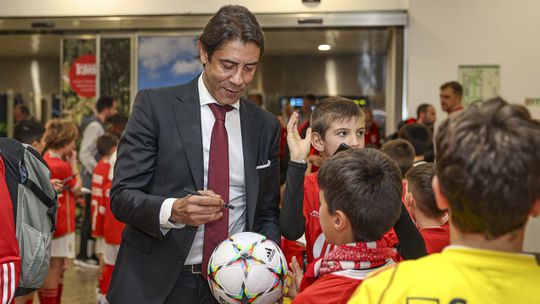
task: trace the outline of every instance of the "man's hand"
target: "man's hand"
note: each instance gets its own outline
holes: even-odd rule
[[[220,196],[216,194],[213,191],[209,190],[207,191],[199,191],[200,195],[188,195],[175,201],[172,208],[169,221],[173,223],[177,222],[183,224],[191,226],[199,226],[218,219],[223,216],[222,210],[224,203]]]
[[[310,151],[311,145],[311,128],[308,128],[306,132],[306,138],[302,139],[298,131],[298,121],[299,113],[293,112],[291,116],[287,125],[287,143],[289,148],[290,156],[291,161],[298,161],[303,160],[305,161]]]

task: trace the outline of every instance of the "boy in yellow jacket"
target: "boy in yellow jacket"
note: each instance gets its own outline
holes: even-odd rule
[[[415,261],[404,262],[372,276],[362,283],[348,303],[453,303],[540,303],[540,270],[539,261],[534,255],[523,253],[523,244],[525,229],[529,216],[539,216],[540,209],[540,123],[532,119],[524,106],[510,105],[499,97],[480,105],[473,105],[459,114],[450,116],[439,128],[436,137],[437,164],[436,175],[432,181],[438,207],[442,209],[449,208],[451,245],[438,254],[434,254]]]

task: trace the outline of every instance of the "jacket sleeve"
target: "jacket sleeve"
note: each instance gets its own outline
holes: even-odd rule
[[[272,123],[270,144],[269,159],[272,160],[272,165],[266,169],[263,179],[264,183],[259,183],[259,191],[263,191],[264,195],[259,195],[257,205],[260,209],[256,216],[254,224],[255,231],[268,237],[279,245],[280,243],[281,237],[279,229],[279,208],[280,194],[279,171],[279,153],[280,135],[281,129],[278,121],[275,119],[270,122]]]
[[[149,194],[149,190],[154,173],[154,170],[158,155],[158,140],[159,130],[157,124],[157,118],[153,114],[149,94],[145,91],[140,91],[136,98],[132,113],[119,145],[112,187],[110,192],[111,196],[111,210],[117,219],[158,239],[162,239],[163,235],[160,230],[159,216],[161,205],[166,198],[161,196]]]
[[[280,214],[280,230],[284,237],[289,240],[296,240],[304,234],[305,226],[305,220],[303,214],[304,181],[305,172],[307,168],[307,164],[302,164],[297,162],[289,161],[286,180],[283,203]]]

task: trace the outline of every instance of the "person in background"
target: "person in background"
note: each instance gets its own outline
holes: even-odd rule
[[[101,96],[96,103],[95,114],[91,116],[83,122],[80,128],[82,135],[79,154],[83,172],[83,187],[88,190],[84,195],[85,202],[83,220],[81,227],[79,253],[74,263],[76,266],[91,267],[97,267],[98,262],[97,257],[92,253],[91,222],[90,210],[91,206],[91,191],[92,173],[99,159],[99,155],[97,149],[97,139],[105,133],[106,129],[106,123],[108,119],[117,113],[117,102],[112,98],[108,96]]]
[[[379,127],[376,121],[374,121],[373,112],[371,108],[366,106],[367,107],[363,107],[363,110],[365,114],[366,127],[365,138],[365,143],[366,147],[379,148],[380,146],[380,142]]]
[[[115,135],[119,138],[121,137],[124,130],[126,126],[128,121],[128,117],[118,113],[112,116],[111,116],[109,120],[110,124],[110,128],[109,128],[108,132]]]
[[[414,148],[415,153],[414,160],[414,165],[425,163],[425,155],[429,149],[432,144],[432,133],[428,127],[424,125],[417,123],[412,123],[404,126],[399,130],[398,134],[398,138],[405,140],[412,144]]]
[[[434,107],[432,105],[424,103],[424,104],[419,105],[417,109],[417,114],[416,123],[418,123],[426,126],[432,130],[433,132],[433,128],[436,121],[436,111]]]
[[[15,126],[14,131],[13,137],[20,142],[31,145],[37,151],[41,154],[44,152],[46,146],[43,135],[45,131],[44,126],[40,123],[34,120],[22,120]]]
[[[462,102],[463,94],[463,88],[460,83],[455,81],[451,81],[443,84],[440,87],[440,97],[441,107],[447,114],[451,114],[463,110]]]
[[[16,126],[19,122],[27,120],[33,120],[32,116],[31,116],[29,108],[26,105],[22,104],[17,104],[14,108],[14,116],[15,124]]]
[[[413,219],[416,223],[425,241],[428,254],[440,252],[450,243],[448,219],[446,210],[441,210],[437,207],[432,186],[432,180],[435,174],[434,164],[430,163],[424,163],[411,168],[406,176],[407,184],[407,188],[405,198],[405,203]]]
[[[413,167],[414,159],[415,155],[414,148],[411,143],[403,139],[396,139],[387,142],[381,147],[381,151],[388,155],[398,166],[402,175],[402,179],[404,179],[408,171]]]
[[[49,271],[43,285],[38,291],[39,299],[41,304],[57,304],[61,302],[62,291],[63,287],[63,274],[69,262],[68,260],[75,258],[75,196],[79,194],[82,183],[78,168],[77,153],[74,146],[78,136],[78,130],[76,125],[73,121],[62,119],[52,119],[47,123],[44,138],[46,144],[48,148],[43,157],[49,167],[51,174],[51,179],[58,179],[62,181],[63,189],[58,194],[58,206],[56,224],[56,229],[53,235],[50,265]]]
[[[97,143],[98,151],[101,157],[93,172],[92,181],[92,235],[96,240],[96,252],[100,258],[101,273],[98,282],[99,289],[98,296],[98,303],[106,303],[105,297],[112,273],[114,262],[118,248],[114,249],[110,249],[110,235],[113,234],[117,236],[115,245],[119,245],[119,239],[123,225],[121,223],[121,230],[115,229],[116,225],[111,225],[107,223],[109,217],[111,217],[110,206],[110,188],[112,184],[110,173],[114,165],[112,160],[117,148],[118,142],[118,137],[110,133],[106,133],[98,139]],[[115,222],[116,220],[112,217]]]
[[[413,302],[417,299],[440,303],[540,303],[540,265],[538,256],[522,252],[528,218],[540,216],[540,122],[533,119],[525,106],[509,104],[499,97],[480,104],[473,104],[458,115],[452,115],[439,126],[436,135],[436,149],[437,153],[436,172],[432,185],[438,209],[449,209],[450,235],[450,245],[441,252],[413,261],[406,261],[374,275],[363,282],[349,303],[400,303]]]

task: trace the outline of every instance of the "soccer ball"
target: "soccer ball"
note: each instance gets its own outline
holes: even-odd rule
[[[243,232],[234,235],[223,241],[214,251],[208,263],[208,281],[213,294],[219,303],[242,303],[275,304],[282,296],[287,270],[286,260],[278,246],[274,242],[259,234],[250,232]]]

